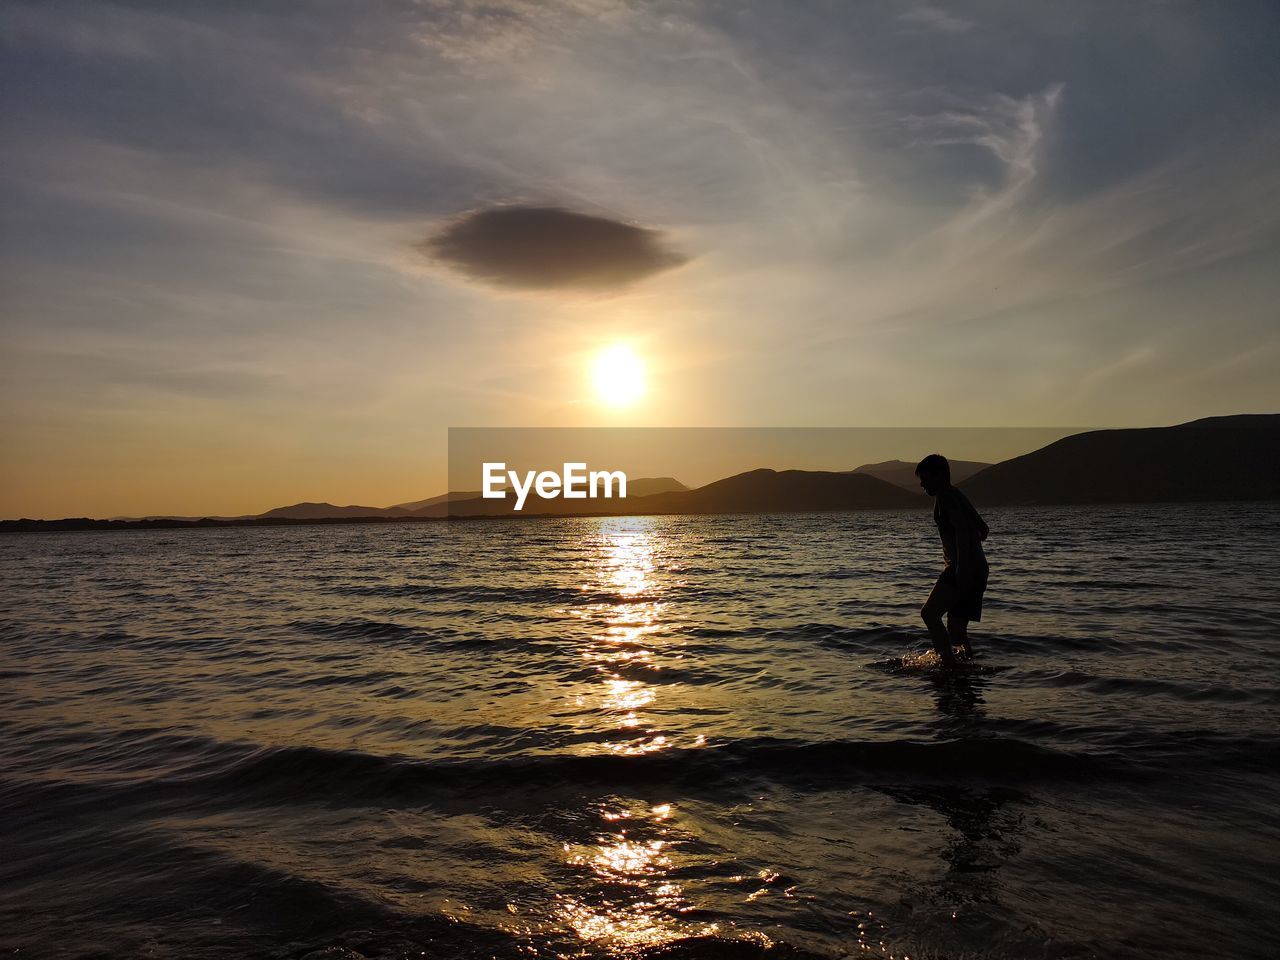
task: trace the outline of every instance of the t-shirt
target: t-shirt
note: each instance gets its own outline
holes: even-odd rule
[[[957,557],[958,531],[968,531],[967,541],[971,546],[971,554],[967,559],[971,559],[982,569],[986,569],[987,563],[981,543],[988,535],[988,527],[966,496],[954,486],[949,486],[935,496],[934,518],[942,543],[945,563],[949,567],[955,564]]]

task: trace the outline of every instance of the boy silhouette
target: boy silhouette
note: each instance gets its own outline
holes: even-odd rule
[[[966,632],[969,621],[980,621],[983,595],[987,584],[989,568],[981,543],[988,537],[988,527],[965,495],[951,485],[949,463],[941,454],[930,454],[917,465],[915,472],[924,491],[935,499],[933,515],[942,543],[944,568],[920,613],[944,668],[953,668],[957,663],[952,647],[959,646],[967,659],[973,657]],[[948,620],[945,628],[942,620],[944,612]]]

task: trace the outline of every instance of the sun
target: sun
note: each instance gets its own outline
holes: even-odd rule
[[[614,344],[604,349],[597,354],[592,363],[592,380],[598,397],[610,407],[623,407],[631,405],[644,395],[646,388],[645,363],[627,344]]]

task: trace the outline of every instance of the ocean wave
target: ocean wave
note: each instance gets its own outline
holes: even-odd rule
[[[495,787],[516,794],[533,789],[564,787],[577,790],[678,786],[695,791],[722,792],[733,787],[767,782],[814,787],[836,787],[883,779],[1019,782],[1040,779],[1068,781],[1124,774],[1125,765],[1119,758],[1068,752],[1012,738],[991,738],[928,743],[909,741],[837,741],[810,743],[759,738],[630,756],[612,753],[554,754],[498,758],[433,760],[304,746],[252,750],[228,745],[226,764],[214,771],[205,762],[199,771],[163,779],[158,785],[192,791],[211,797],[289,801],[305,796],[355,800],[426,799],[434,793],[477,790],[496,797]]]
[[[1280,706],[1280,686],[1253,687],[1241,685],[1238,681],[1230,685],[1181,681],[1158,677],[1131,677],[1098,675],[1079,670],[1067,668],[1062,670],[1040,669],[1019,669],[1018,678],[1043,686],[1077,688],[1101,696],[1165,696],[1179,701]]]
[[[552,754],[437,760],[308,746],[264,747],[158,734],[91,745],[99,757],[97,777],[86,769],[74,782],[58,780],[53,770],[39,780],[6,778],[0,796],[15,801],[29,791],[51,790],[81,797],[92,795],[154,799],[170,793],[193,795],[211,804],[293,803],[309,799],[356,802],[425,801],[438,794],[482,792],[493,797],[560,788],[590,792],[678,786],[692,792],[720,795],[767,782],[813,789],[844,787],[882,780],[919,780],[1024,782],[1030,780],[1069,781],[1123,775],[1127,766],[1116,756],[1070,752],[1012,738],[987,738],[933,742],[903,740],[802,742],[756,737],[632,756],[614,753]]]

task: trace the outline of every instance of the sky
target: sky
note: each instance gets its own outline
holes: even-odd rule
[[[1178,2],[626,2],[622,0],[279,2],[2,1],[0,5],[0,340],[0,517],[238,514],[305,500],[384,506],[443,492],[448,427],[687,426],[1147,426],[1222,414],[1279,411],[1280,63],[1280,7],[1268,1]],[[623,349],[642,372],[643,385],[620,404],[601,389],[597,356]]]

